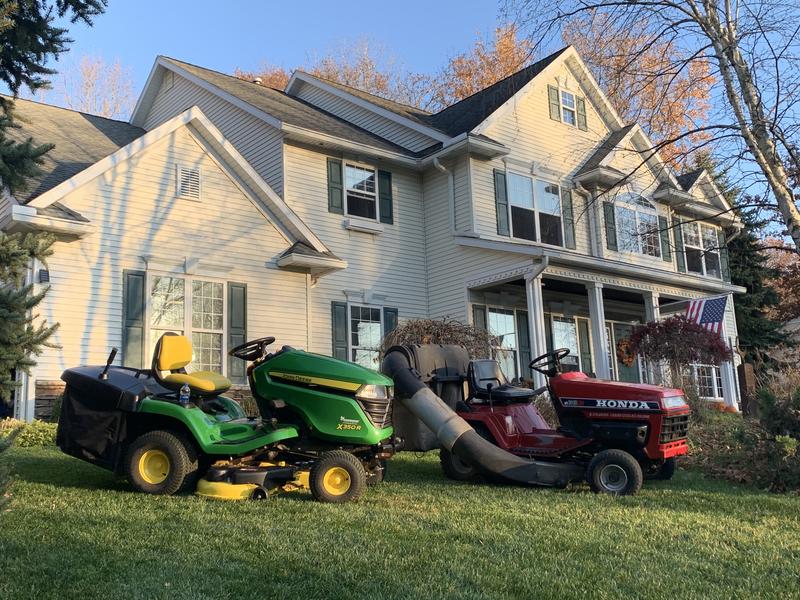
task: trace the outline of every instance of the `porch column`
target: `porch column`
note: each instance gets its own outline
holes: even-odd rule
[[[592,339],[592,352],[594,359],[595,372],[598,378],[603,379],[609,379],[611,375],[609,368],[608,343],[605,322],[603,297],[602,293],[603,285],[599,283],[591,282],[586,284],[588,297]]]
[[[531,348],[531,357],[535,358],[547,352],[545,332],[544,305],[542,291],[542,275],[534,276],[526,275],[525,281],[528,315],[529,333]],[[534,386],[537,388],[547,384],[545,376],[533,370],[533,376]]]
[[[644,292],[643,294],[645,313],[645,322],[652,322],[660,320],[659,294],[656,292]],[[663,366],[659,363],[648,360],[646,365],[648,381],[650,383],[663,383]]]
[[[731,360],[720,363],[720,375],[721,379],[724,403],[727,408],[739,412],[739,392],[736,380],[736,376],[733,355]],[[726,306],[721,335],[725,343],[733,352],[730,334],[727,329],[726,323],[728,311],[733,311],[733,297],[731,293],[728,297],[728,302]]]

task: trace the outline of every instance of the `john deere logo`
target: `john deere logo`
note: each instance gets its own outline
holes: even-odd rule
[[[341,415],[339,419],[341,423],[354,424],[358,424],[361,422],[357,419],[349,419],[342,416]]]

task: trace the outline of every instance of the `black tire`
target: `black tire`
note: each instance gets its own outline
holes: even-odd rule
[[[368,470],[365,467],[366,473],[366,482],[367,486],[372,486],[380,484],[386,480],[388,462],[386,459],[382,459],[378,462],[380,468],[374,467]]]
[[[366,474],[361,461],[352,454],[341,450],[335,450],[324,453],[310,471],[309,483],[312,494],[318,501],[330,503],[341,503],[356,500],[360,497],[366,485]]]
[[[193,486],[197,478],[199,466],[197,452],[194,446],[179,434],[168,431],[156,430],[142,434],[129,445],[125,460],[125,474],[135,489],[142,492],[161,495],[170,495],[184,491]]]
[[[612,495],[632,495],[637,493],[641,487],[643,480],[643,475],[641,467],[634,457],[622,450],[610,449],[601,452],[595,455],[590,462],[587,471],[586,478],[595,493],[606,493]]]
[[[676,471],[677,467],[677,458],[673,457],[672,458],[666,459],[658,471],[653,477],[653,479],[666,481],[672,479]]]
[[[457,456],[444,448],[442,448],[439,453],[440,463],[443,471],[448,478],[458,481],[473,481],[478,478],[479,472],[476,468],[463,461]]]
[[[256,486],[251,493],[250,498],[252,500],[269,500],[269,494],[267,489],[261,486]]]

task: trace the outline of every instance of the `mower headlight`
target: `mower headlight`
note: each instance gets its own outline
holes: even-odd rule
[[[392,398],[393,390],[392,386],[376,385],[368,385],[364,384],[356,392],[356,397],[372,400],[388,400]]]
[[[666,409],[683,408],[688,406],[685,400],[684,396],[673,396],[671,397],[667,397],[662,399],[662,406]]]

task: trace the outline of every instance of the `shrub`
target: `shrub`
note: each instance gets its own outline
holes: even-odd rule
[[[7,507],[10,502],[10,496],[9,489],[12,479],[10,468],[6,462],[2,460],[3,453],[10,447],[14,440],[16,433],[12,431],[6,435],[0,435],[0,514]],[[5,421],[3,420],[0,425]]]
[[[0,422],[0,438],[7,442],[7,438],[13,435],[15,436],[14,444],[19,447],[45,447],[55,445],[56,438],[57,424],[40,421],[35,421],[27,423],[13,419],[5,419]]]
[[[452,319],[444,318],[442,319],[410,319],[401,323],[382,340],[381,351],[383,355],[391,347],[395,345],[416,344],[449,344],[465,346],[471,358],[488,358],[491,338],[487,331]]]
[[[800,388],[795,389],[792,393],[780,394],[771,387],[764,387],[759,390],[759,418],[764,427],[774,435],[783,436],[790,436],[796,439],[800,439]]]

